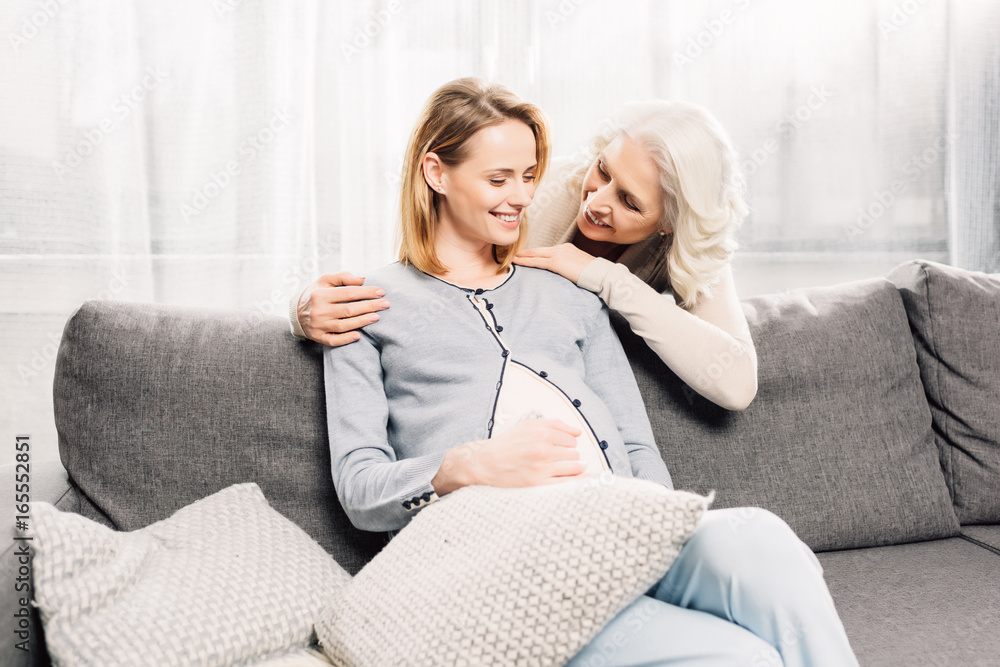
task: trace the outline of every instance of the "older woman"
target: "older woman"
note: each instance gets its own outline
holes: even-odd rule
[[[337,494],[349,518],[359,529],[393,533],[404,529],[416,512],[461,487],[478,484],[510,487],[554,484],[602,471],[671,486],[635,382],[601,300],[551,272],[511,264],[523,247],[526,211],[548,160],[548,133],[541,113],[502,87],[464,78],[439,88],[428,102],[409,141],[402,180],[400,261],[375,271],[372,277],[395,295],[395,306],[359,334],[357,344],[327,349],[324,354],[332,472]],[[707,665],[850,665],[856,662],[814,556],[783,521],[763,509],[709,510],[667,574],[642,597],[641,623],[628,607],[573,659],[572,665],[702,664]],[[621,219],[590,196],[584,214],[621,232]],[[644,204],[643,191],[635,187],[624,198]]]
[[[722,127],[705,109],[689,103],[659,101],[625,106],[595,139],[586,154],[558,162],[537,192],[531,208],[528,249],[520,251],[515,263],[550,270],[599,295],[610,308],[619,312],[658,355],[688,386],[724,408],[738,410],[747,407],[757,392],[757,362],[754,346],[735,290],[730,262],[735,247],[734,232],[748,211],[741,196],[744,188],[734,151]],[[336,347],[359,339],[356,330],[378,319],[377,312],[388,308],[392,295],[377,285],[364,285],[365,279],[345,272],[323,276],[292,301],[290,317],[293,333]]]

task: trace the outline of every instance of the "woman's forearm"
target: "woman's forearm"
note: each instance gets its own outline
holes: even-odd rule
[[[734,335],[719,326],[685,310],[638,279],[625,266],[596,258],[584,269],[579,281],[580,286],[595,292],[613,309],[625,317],[633,331],[645,340],[651,349],[687,384],[702,396],[727,409],[741,410],[748,406],[757,393],[757,364],[756,353],[742,313],[731,313],[728,319],[731,327],[738,332]]]

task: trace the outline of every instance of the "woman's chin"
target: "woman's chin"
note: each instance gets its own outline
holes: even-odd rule
[[[520,234],[520,227],[513,230],[505,230],[502,232],[493,234],[490,243],[499,246],[507,246],[514,245],[518,241]]]

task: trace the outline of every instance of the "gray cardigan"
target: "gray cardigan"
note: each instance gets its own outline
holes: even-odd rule
[[[515,266],[501,286],[483,291],[458,287],[398,262],[367,273],[367,282],[383,287],[392,297],[392,307],[380,313],[380,320],[363,328],[358,343],[324,350],[324,365],[332,475],[340,501],[353,524],[361,530],[399,532],[419,509],[436,499],[431,483],[447,450],[467,442],[490,438],[497,395],[508,364],[519,362],[566,394],[592,429],[614,474],[650,480],[672,488],[670,477],[656,445],[642,399],[621,344],[610,325],[607,308],[597,296],[548,271]],[[476,307],[471,297],[486,301],[486,314]]]

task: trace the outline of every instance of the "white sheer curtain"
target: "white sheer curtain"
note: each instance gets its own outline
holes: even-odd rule
[[[342,2],[255,0],[0,0],[0,252],[0,438],[10,442],[16,432],[33,434],[39,459],[57,457],[50,393],[56,344],[67,315],[86,298],[104,298],[240,308],[282,316],[288,296],[322,271],[365,270],[392,260],[398,175],[409,130],[426,95],[446,80],[472,74],[499,81],[543,107],[552,119],[556,154],[573,153],[622,102],[656,97],[686,99],[709,107],[730,131],[749,175],[750,218],[741,232],[736,274],[743,294],[882,274],[903,258],[921,256],[992,271],[1000,270],[997,190],[1000,141],[1000,4],[986,0],[850,0],[821,4],[779,0],[507,0],[494,2],[377,0]]]

